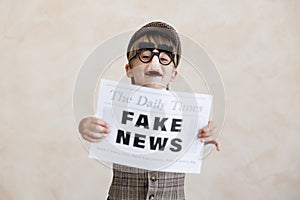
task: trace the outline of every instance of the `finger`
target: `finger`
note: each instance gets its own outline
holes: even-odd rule
[[[93,122],[94,124],[102,126],[108,128],[109,126],[107,123],[100,119],[96,118],[95,119]]]
[[[213,135],[209,134],[210,135],[206,134],[200,133],[202,134],[198,134],[198,138],[203,139],[201,138],[206,138],[213,137],[211,136]]]
[[[215,135],[216,135],[216,128],[212,128],[214,129],[211,129],[206,132],[202,131],[203,132],[199,131],[198,136],[200,138],[206,138],[211,137]]]
[[[213,121],[209,121],[208,126],[210,130],[211,128],[211,130],[216,128],[216,126],[214,122]]]
[[[220,151],[221,150],[221,146],[220,142],[217,142],[216,147],[217,151]]]
[[[83,135],[83,137],[86,141],[91,142],[97,142],[101,141],[102,138],[97,138],[99,139],[92,138],[86,135]]]
[[[210,128],[212,127],[213,123],[212,121],[208,121],[208,123],[207,127]]]
[[[213,124],[213,122],[212,121],[208,121],[208,124],[203,128],[206,130],[208,130],[212,128]]]
[[[210,120],[206,126],[202,128],[203,130],[201,131],[206,132],[207,132],[215,128],[216,127],[214,123],[211,121]]]
[[[84,135],[91,139],[101,139],[107,135],[108,134],[102,133],[97,133],[90,131],[88,132]]]
[[[214,144],[216,148],[217,151],[220,151],[220,142],[215,142]]]
[[[219,150],[220,152],[220,143],[214,140],[209,140],[211,141],[204,141],[204,145],[210,144],[214,144],[218,152]]]
[[[209,132],[210,128],[209,125],[206,125],[206,126],[199,130],[200,135],[201,133],[205,133]]]
[[[97,133],[109,133],[110,131],[108,128],[101,125],[92,124],[89,129],[89,130],[94,132]]]
[[[209,137],[217,135],[217,129],[216,127],[212,127],[212,128],[208,130],[204,130],[200,131],[199,129],[198,137],[201,138],[205,137]]]

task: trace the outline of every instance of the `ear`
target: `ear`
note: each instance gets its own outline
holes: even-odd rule
[[[171,82],[172,82],[176,79],[178,72],[177,68],[176,70],[175,68],[172,73],[172,75],[170,81]]]
[[[125,67],[126,73],[128,78],[129,76],[129,78],[133,77],[132,68],[131,70],[130,64],[126,64]]]

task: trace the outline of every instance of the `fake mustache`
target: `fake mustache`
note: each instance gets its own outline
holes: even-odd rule
[[[147,76],[162,76],[162,74],[156,71],[149,71],[145,73]]]

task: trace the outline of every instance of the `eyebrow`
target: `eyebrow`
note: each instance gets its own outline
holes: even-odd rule
[[[162,44],[163,45],[158,45],[158,49],[167,51],[172,52],[173,52],[174,48],[173,47],[168,45]]]
[[[143,42],[139,43],[139,49],[153,48],[154,50],[155,46],[154,43],[148,42]]]
[[[139,49],[155,49],[155,44],[151,42],[143,42],[139,43]],[[164,44],[159,44],[158,46],[157,44],[157,49],[166,51],[173,52],[174,48],[171,46]]]

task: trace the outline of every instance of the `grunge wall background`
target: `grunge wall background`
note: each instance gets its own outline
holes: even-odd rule
[[[125,31],[134,30],[151,20],[161,20],[172,24],[180,33],[190,37],[204,47],[216,65],[223,79],[226,92],[226,120],[221,139],[222,151],[218,153],[214,152],[204,160],[202,175],[188,175],[186,181],[186,199],[300,199],[299,187],[300,183],[299,135],[300,59],[298,55],[300,51],[300,2],[296,0],[272,0],[236,1],[232,0],[218,1],[142,1],[96,1],[90,0],[32,1],[1,0],[0,5],[0,104],[1,108],[0,117],[0,199],[6,200],[59,199],[105,199],[111,179],[111,170],[90,159],[79,138],[73,118],[72,107],[72,97],[73,85],[82,62],[97,45],[111,37]]]

